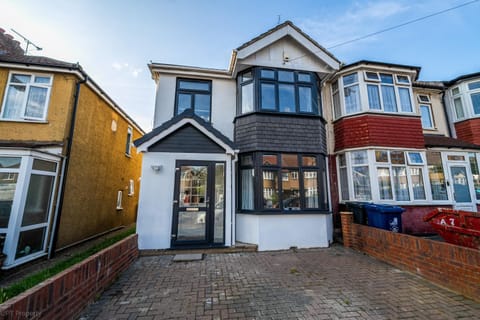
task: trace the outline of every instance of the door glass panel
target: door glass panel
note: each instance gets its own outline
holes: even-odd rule
[[[450,168],[453,182],[454,192],[454,197],[456,202],[472,202],[471,198],[470,191],[467,178],[466,167],[459,166],[455,166]]]
[[[22,226],[25,226],[47,222],[54,179],[54,176],[48,176],[32,174],[30,180],[23,218],[22,222]]]
[[[224,198],[224,183],[225,179],[224,174],[224,164],[215,164],[215,201],[214,212],[215,216],[214,227],[214,243],[224,243],[224,205],[225,207]]]
[[[46,228],[38,228],[36,229],[20,232],[19,237],[15,258],[16,259],[38,252],[43,250],[45,238],[45,234]]]
[[[207,166],[182,166],[181,169],[180,194],[180,207],[206,207],[207,191]]]
[[[178,223],[177,240],[182,241],[196,241],[205,240],[206,236],[206,211],[178,211]],[[200,209],[198,208],[188,208],[191,209]]]
[[[15,190],[18,176],[18,173],[8,173],[2,172],[4,173],[0,173],[0,228],[7,228],[8,224],[14,197]]]

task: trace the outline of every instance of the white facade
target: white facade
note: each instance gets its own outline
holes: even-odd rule
[[[234,242],[232,233],[234,221],[234,207],[231,196],[234,177],[232,171],[232,156],[225,154],[172,153],[144,152],[142,171],[142,184],[140,192],[137,226],[137,232],[139,236],[139,249],[166,249],[171,247],[172,218],[174,195],[175,171],[177,160],[196,160],[225,162],[225,179],[226,177],[225,190],[226,197],[225,206],[225,246],[231,246]],[[158,171],[154,170],[155,166],[161,166]]]
[[[236,223],[237,241],[258,244],[258,251],[277,250],[281,250],[288,249],[292,247],[303,248],[324,247],[328,247],[333,240],[332,236],[333,232],[332,218],[330,214],[321,215],[315,214],[283,215],[265,215],[237,214]]]

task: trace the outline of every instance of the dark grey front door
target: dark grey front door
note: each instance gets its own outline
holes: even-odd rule
[[[201,161],[177,161],[172,232],[172,247],[183,246],[201,246],[224,245],[224,163],[209,162]]]

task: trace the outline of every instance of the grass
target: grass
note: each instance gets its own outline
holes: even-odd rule
[[[51,267],[45,269],[31,275],[5,288],[0,288],[0,304],[7,300],[31,288],[45,280],[80,262],[100,251],[125,238],[135,233],[135,228],[132,228],[107,239],[100,243],[80,253],[74,255],[66,260],[58,262]]]

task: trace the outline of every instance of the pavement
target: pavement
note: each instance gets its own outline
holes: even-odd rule
[[[206,254],[203,260],[184,262],[173,262],[173,255],[143,256],[136,260],[100,298],[84,310],[80,319],[231,319],[480,319],[480,303],[434,285],[418,276],[403,271],[363,254],[336,244],[329,248],[248,253]]]

